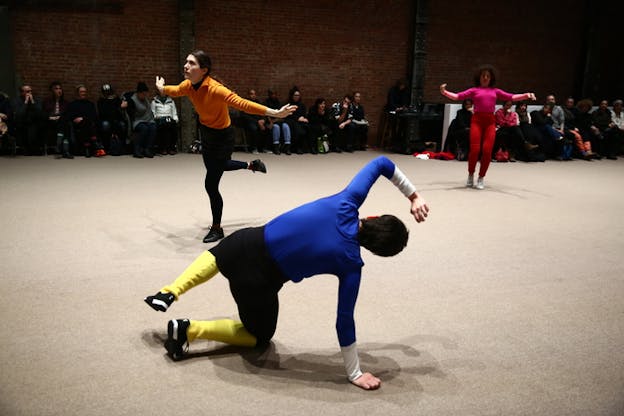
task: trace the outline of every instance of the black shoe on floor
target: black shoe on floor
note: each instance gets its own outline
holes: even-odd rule
[[[167,293],[159,292],[153,296],[147,296],[144,300],[150,307],[157,311],[165,312],[175,299],[175,296],[171,293]]]
[[[206,243],[214,242],[224,238],[223,228],[211,228],[208,234],[203,238],[203,242]]]
[[[175,361],[181,360],[186,352],[188,351],[188,345],[187,330],[190,325],[190,321],[187,318],[182,320],[172,320],[168,322],[168,337],[165,343],[165,347],[169,356]]]
[[[267,172],[265,164],[259,159],[255,159],[257,160],[253,160],[250,164],[250,169],[254,172],[258,171],[264,173],[266,173]]]

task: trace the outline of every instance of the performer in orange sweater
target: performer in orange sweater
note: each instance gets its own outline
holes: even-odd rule
[[[156,87],[160,93],[174,97],[187,96],[192,102],[199,117],[202,146],[202,153],[204,164],[206,168],[205,188],[210,200],[212,215],[212,224],[210,230],[203,240],[204,243],[218,241],[224,237],[221,221],[223,208],[223,200],[219,190],[219,183],[224,171],[244,169],[266,173],[266,168],[263,162],[258,159],[248,163],[230,159],[234,145],[234,133],[229,115],[228,106],[250,114],[263,115],[278,118],[285,118],[296,110],[297,106],[287,105],[278,110],[242,98],[214,79],[210,77],[211,59],[205,52],[198,50],[192,52],[187,56],[184,68],[184,74],[185,80],[177,86],[165,85],[165,79],[159,76],[156,77]]]

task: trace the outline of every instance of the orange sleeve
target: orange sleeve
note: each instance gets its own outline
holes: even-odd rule
[[[221,96],[226,104],[231,107],[249,114],[261,115],[265,115],[267,107],[263,105],[247,99],[241,97],[224,86],[220,84],[214,88],[215,95]]]
[[[176,86],[172,85],[165,85],[164,87],[164,91],[165,95],[168,95],[172,97],[178,97],[186,95],[188,95],[187,92],[190,87],[190,82],[189,80],[185,80]]]

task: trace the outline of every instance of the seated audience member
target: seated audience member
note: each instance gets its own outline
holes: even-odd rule
[[[267,127],[272,131],[273,153],[279,155],[282,151],[287,155],[291,155],[291,132],[290,127],[284,119],[279,119],[267,117]],[[279,100],[277,92],[273,89],[268,89],[268,97],[263,104],[270,108],[281,108],[282,105]],[[283,147],[280,147],[280,137],[283,142]]]
[[[310,142],[316,145],[311,148],[312,154],[317,154],[319,150],[319,140],[323,141],[324,139],[329,145],[333,139],[333,133],[331,128],[332,120],[330,115],[324,98],[317,98],[314,103],[310,108],[307,117],[309,121],[309,128]],[[322,148],[321,151],[325,151]]]
[[[567,139],[573,142],[576,156],[585,160],[590,160],[595,156],[591,150],[587,151],[582,137],[577,126],[577,116],[579,112],[575,105],[574,98],[568,97],[562,109],[564,116],[564,134]]]
[[[348,152],[353,152],[353,128],[352,123],[353,115],[351,112],[351,99],[349,95],[344,95],[341,101],[336,102],[332,105],[333,125],[332,130],[334,131],[335,137],[334,144],[335,142],[334,152],[341,153],[343,149]]]
[[[101,88],[102,95],[98,100],[97,104],[99,119],[99,130],[100,138],[104,147],[109,154],[117,156],[122,154],[125,146],[127,127],[126,119],[124,111],[127,106],[127,102],[117,95],[110,84],[104,84]]]
[[[585,150],[593,153],[593,159],[602,159],[602,155],[598,151],[601,138],[599,131],[593,124],[591,110],[593,106],[593,103],[591,99],[582,99],[577,104],[578,112],[576,118],[576,125],[584,143]]]
[[[613,102],[612,117],[613,126],[612,129],[613,151],[611,159],[617,159],[617,156],[621,154],[623,150],[624,140],[624,117],[622,112],[623,100],[618,99]]]
[[[299,154],[303,154],[304,150],[309,151],[311,150],[311,145],[308,140],[308,128],[307,109],[301,98],[301,91],[297,86],[293,86],[289,92],[289,104],[297,106],[297,109],[290,115],[286,119],[291,131],[291,140],[295,151]]]
[[[353,101],[351,104],[352,124],[353,130],[354,144],[355,150],[366,150],[368,145],[368,133],[369,123],[365,116],[365,110],[361,103],[361,94],[358,90],[353,93]]]
[[[407,83],[405,79],[399,79],[395,84],[388,92],[387,99],[387,103],[385,108],[387,112],[398,112],[403,111],[407,109],[410,103],[410,94]]]
[[[44,113],[47,118],[46,139],[46,143],[53,141],[56,145],[57,151],[62,154],[62,158],[73,159],[72,150],[74,146],[72,135],[70,133],[67,121],[63,116],[67,109],[69,102],[65,100],[62,86],[59,81],[55,81],[50,84],[49,88],[51,95],[44,99],[43,104],[43,109]]]
[[[98,121],[96,107],[87,97],[87,88],[83,85],[79,85],[76,89],[78,98],[68,104],[67,109],[64,115],[61,119],[67,120],[70,126],[77,152],[84,154],[87,157],[95,156],[100,157],[105,155],[104,149],[97,143],[96,128]]]
[[[550,94],[546,96],[546,104],[552,104],[553,106],[551,113],[552,127],[557,130],[562,136],[564,132],[564,128],[565,118],[562,107],[556,104],[556,100],[554,94]]]
[[[611,112],[608,108],[608,100],[603,100],[599,102],[599,107],[591,113],[592,119],[592,123],[595,128],[595,135],[596,141],[591,144],[596,150],[596,145],[599,146],[596,151],[610,159],[614,157],[615,150],[612,138],[612,130],[614,126],[611,116]]]
[[[12,107],[14,119],[14,128],[17,145],[21,147],[24,155],[29,155],[40,150],[42,155],[44,133],[43,124],[43,115],[41,101],[35,98],[33,94],[33,90],[30,85],[26,84],[21,86],[20,91],[20,95],[14,99]]]
[[[542,110],[535,110],[531,112],[531,124],[536,127],[540,134],[540,141],[539,145],[547,158],[553,158],[557,153],[557,142],[563,140],[563,135],[553,128],[553,121],[551,115],[554,105],[550,103],[543,104]]]
[[[256,154],[264,151],[266,147],[267,139],[269,132],[266,125],[267,121],[265,117],[257,115],[241,112],[240,115],[242,125],[246,132],[251,153]],[[259,100],[255,89],[249,89],[247,98],[251,101],[259,103]]]
[[[558,160],[571,160],[572,146],[573,141],[565,135],[565,116],[562,107],[556,104],[556,100],[553,94],[546,95],[546,103],[554,105],[551,113],[552,125],[553,129],[564,138],[555,143],[556,148],[555,153]]]
[[[134,133],[133,142],[134,151],[132,156],[136,158],[141,158],[145,157],[150,158],[154,158],[153,150],[156,134],[156,125],[150,102],[148,98],[148,93],[149,89],[146,83],[141,81],[137,85],[136,91],[131,96],[129,101],[129,108],[131,108],[132,120],[132,129]]]
[[[467,160],[469,145],[470,124],[473,112],[473,103],[472,99],[465,99],[462,103],[462,108],[458,110],[455,117],[451,122],[449,126],[445,143],[445,147],[444,151],[450,152],[456,155],[457,160],[463,161]]]
[[[172,97],[158,93],[151,102],[151,107],[156,123],[156,140],[159,151],[162,155],[168,154],[173,155],[177,154],[178,128],[178,118],[177,109]]]
[[[13,154],[15,144],[11,129],[11,124],[13,114],[9,98],[4,92],[0,92],[0,150],[3,152],[7,151],[9,154]]]
[[[519,126],[519,118],[517,113],[512,110],[512,100],[504,101],[503,107],[495,111],[495,122],[497,130],[495,138],[494,153],[500,148],[509,152],[509,161],[514,162],[516,157],[526,160],[527,143]]]

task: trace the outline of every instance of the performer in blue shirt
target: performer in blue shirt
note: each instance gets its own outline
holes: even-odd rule
[[[237,304],[241,322],[228,319],[210,321],[172,320],[168,322],[168,338],[165,345],[169,355],[175,360],[182,359],[188,343],[196,339],[207,339],[235,345],[253,347],[267,344],[275,332],[279,307],[278,292],[286,281],[296,282],[320,274],[331,274],[337,276],[339,284],[336,328],[348,378],[354,384],[364,389],[377,389],[381,380],[369,373],[362,373],[357,352],[354,313],[363,263],[360,253],[361,246],[380,256],[392,256],[398,254],[407,245],[408,231],[402,221],[392,215],[360,219],[358,209],[364,202],[371,187],[381,175],[390,180],[410,201],[412,214],[417,222],[424,221],[429,211],[426,201],[416,191],[413,185],[393,162],[383,155],[371,161],[358,173],[344,190],[334,195],[311,202],[280,215],[262,227],[248,228],[237,231],[200,256],[171,284],[161,289],[156,295],[145,298],[145,302],[154,309],[163,312],[186,291],[208,280],[220,271],[229,280],[230,290]]]

